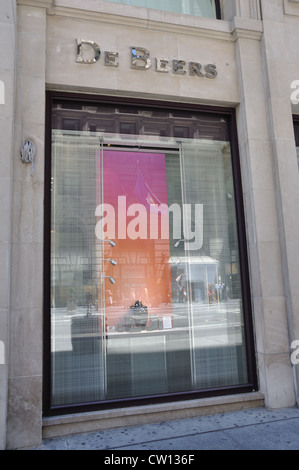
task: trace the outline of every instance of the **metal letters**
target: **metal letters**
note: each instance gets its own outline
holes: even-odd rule
[[[199,62],[190,61],[188,63],[184,60],[179,59],[155,58],[155,71],[164,74],[171,72],[176,75],[185,76],[188,72],[190,76],[195,76],[201,78],[215,79],[218,74],[216,64],[208,64],[204,66]],[[77,39],[77,55],[76,62],[82,64],[93,64],[99,61],[101,53],[100,47],[93,41],[89,41],[81,39]],[[152,66],[152,61],[150,57],[150,51],[143,47],[134,46],[130,48],[130,66],[132,69],[144,71],[149,70]],[[114,51],[104,51],[104,65],[110,67],[119,68],[119,53]],[[89,56],[91,52],[93,56]]]
[[[104,56],[104,60],[105,66],[116,67],[118,67],[119,63],[117,59],[118,59],[119,54],[117,52],[113,52],[105,51]]]
[[[93,41],[88,41],[81,39],[77,39],[77,57],[76,62],[83,64],[92,64],[98,61],[100,57],[100,53],[101,53],[99,46]],[[93,49],[93,57],[90,59],[84,59],[83,56],[83,45],[87,45]]]
[[[160,59],[156,58],[156,71],[164,73],[168,73],[168,68],[169,60],[167,59],[162,58]]]
[[[150,53],[147,49],[139,47],[132,47],[131,50],[131,68],[136,69],[143,69],[145,70],[150,68],[151,66]]]

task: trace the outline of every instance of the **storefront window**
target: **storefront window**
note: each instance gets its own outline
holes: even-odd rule
[[[244,291],[236,207],[236,191],[233,172],[229,125],[227,117],[197,112],[149,108],[138,106],[93,103],[83,104],[54,99],[52,113],[51,158],[51,291],[50,295],[51,363],[51,407],[87,403],[101,403],[240,386],[249,384],[244,319],[248,302],[244,302]],[[76,122],[75,130],[69,130],[70,121]]]
[[[163,0],[161,3],[161,0],[105,0],[110,2],[145,7],[155,9],[192,15],[210,18],[216,18],[218,13],[218,0]]]

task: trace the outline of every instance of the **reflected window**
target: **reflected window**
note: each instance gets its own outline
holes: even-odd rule
[[[198,16],[210,18],[219,18],[219,0],[163,0],[163,3],[159,0],[105,0],[114,3],[118,3],[143,7],[161,10]]]
[[[155,398],[172,394],[204,393],[208,390],[253,389],[252,360],[248,352],[250,296],[245,274],[246,254],[240,249],[241,223],[235,179],[236,156],[232,155],[230,113],[219,115],[194,109],[179,112],[174,109],[146,107],[95,103],[96,108],[79,101],[75,113],[80,126],[77,131],[64,128],[65,119],[72,119],[74,109],[54,98],[52,109],[51,166],[51,285],[50,318],[51,328],[50,407],[66,407],[89,403],[100,407],[119,401],[130,403],[148,397]],[[110,132],[100,130],[110,117]]]
[[[295,141],[297,154],[298,168],[299,170],[299,115],[294,117],[294,125]]]

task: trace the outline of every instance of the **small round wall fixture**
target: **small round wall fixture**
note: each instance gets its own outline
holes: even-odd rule
[[[22,162],[27,163],[32,163],[34,159],[36,154],[36,150],[35,146],[33,142],[29,140],[26,140],[23,145],[21,149],[21,158]]]
[[[31,163],[32,165],[32,175],[34,171],[34,159],[36,155],[36,148],[34,144],[31,140],[26,140],[21,148],[21,161],[24,163]]]

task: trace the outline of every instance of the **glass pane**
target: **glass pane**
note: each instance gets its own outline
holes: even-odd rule
[[[115,3],[120,3],[124,4],[144,7],[161,10],[173,12],[181,13],[210,18],[216,18],[216,11],[215,0],[163,0],[161,3],[161,0],[105,0]]]
[[[218,142],[204,143],[199,141],[190,143],[186,142],[182,144],[183,204],[191,209],[185,217],[185,223],[190,227],[189,231],[195,234],[193,242],[181,241],[185,244],[183,256],[179,255],[176,274],[180,271],[185,278],[182,282],[188,294],[189,322],[192,326],[192,338],[193,384],[195,388],[208,388],[243,383],[247,382],[245,354],[243,335],[242,293],[240,276],[238,243],[231,161],[230,144]],[[202,217],[193,208],[199,209],[199,200],[202,210]]]
[[[247,382],[247,371],[244,345],[242,295],[230,145],[227,141],[175,138],[151,135],[114,134],[54,129],[52,137],[52,234],[51,254],[52,386],[52,406],[147,396],[243,384]],[[215,134],[217,125],[201,117],[200,126]],[[227,125],[219,120],[218,128]],[[199,133],[196,125],[193,133]]]
[[[51,228],[51,294],[52,346],[52,395],[53,405],[99,400],[104,397],[104,360],[101,330],[103,330],[101,312],[98,307],[99,273],[98,255],[95,242],[95,216],[97,179],[96,174],[99,163],[98,138],[92,137],[85,138],[80,132],[63,135],[59,132],[54,132],[52,143],[52,167],[51,190],[52,205]]]

